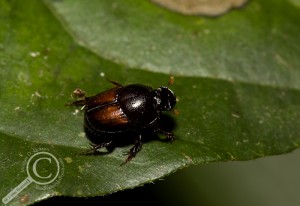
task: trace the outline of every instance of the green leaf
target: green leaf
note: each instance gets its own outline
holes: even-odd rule
[[[299,8],[286,0],[270,1],[252,1],[242,9],[236,10],[217,18],[189,17],[170,12],[146,1],[131,0],[125,1],[95,1],[87,2],[72,0],[62,1],[12,1],[0,1],[0,149],[1,185],[0,194],[2,198],[27,177],[26,163],[32,155],[40,151],[46,151],[54,155],[60,162],[60,179],[43,189],[35,183],[31,184],[11,201],[12,205],[29,204],[54,196],[90,196],[103,195],[149,183],[190,165],[232,160],[246,160],[270,155],[286,153],[300,146],[299,126],[300,122],[300,50],[299,27],[300,15]],[[127,165],[119,166],[125,159],[123,153],[128,151],[131,145],[117,148],[110,154],[88,156],[79,154],[88,148],[88,140],[84,138],[82,113],[64,105],[73,100],[70,96],[73,90],[78,87],[93,95],[112,87],[102,75],[124,84],[137,83],[145,84],[155,87],[167,84],[168,79],[171,74],[175,76],[175,82],[172,88],[179,100],[176,107],[180,115],[170,115],[176,125],[174,129],[176,140],[172,145],[158,140],[150,141],[144,144],[141,152]],[[45,171],[37,171],[46,176],[54,168],[45,163]]]

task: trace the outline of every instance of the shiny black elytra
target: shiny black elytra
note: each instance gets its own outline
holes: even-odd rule
[[[103,147],[109,148],[110,146],[127,137],[128,134],[136,136],[134,138],[135,143],[128,153],[128,157],[124,163],[128,162],[141,150],[143,133],[150,130],[154,133],[159,132],[165,135],[168,141],[172,142],[175,139],[173,133],[162,130],[157,122],[159,120],[163,111],[169,111],[176,105],[176,98],[174,93],[167,86],[163,86],[156,89],[140,84],[133,84],[124,86],[116,82],[108,80],[116,87],[111,89],[90,97],[86,97],[84,92],[78,88],[72,93],[76,97],[81,99],[71,103],[72,106],[83,106],[84,112],[84,127],[87,138],[91,141],[91,150],[94,152]],[[174,78],[170,76],[169,85],[173,83]]]

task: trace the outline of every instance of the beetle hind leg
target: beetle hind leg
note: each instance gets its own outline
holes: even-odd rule
[[[110,142],[105,142],[100,144],[96,144],[90,143],[90,147],[87,151],[80,153],[83,154],[95,154],[99,151],[98,150],[104,147],[108,147],[112,145],[112,141],[108,141]]]
[[[68,106],[84,106],[85,104],[85,100],[80,100],[76,101],[69,103],[65,104]]]
[[[107,142],[99,144],[90,144],[90,151],[93,151],[94,153],[98,152],[96,151],[104,147],[108,147],[111,146],[112,142],[113,141],[108,141],[110,142]]]
[[[114,85],[118,87],[122,87],[122,84],[116,81],[111,80],[107,78],[106,77],[107,81],[108,81]]]

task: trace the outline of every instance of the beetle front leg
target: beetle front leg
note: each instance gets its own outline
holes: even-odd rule
[[[138,137],[136,140],[134,145],[129,151],[127,154],[128,156],[126,160],[120,165],[123,165],[127,163],[132,160],[141,149],[142,145],[142,136],[140,133]]]

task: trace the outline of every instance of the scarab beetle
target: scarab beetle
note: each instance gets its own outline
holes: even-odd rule
[[[109,148],[114,143],[128,137],[128,135],[133,135],[135,143],[128,153],[128,156],[125,163],[131,160],[140,151],[142,144],[142,139],[144,132],[151,131],[155,133],[159,132],[166,136],[167,140],[171,142],[174,140],[174,136],[172,132],[167,132],[161,129],[158,123],[159,120],[163,111],[169,111],[176,105],[176,98],[174,93],[167,87],[174,82],[174,77],[170,77],[168,86],[162,86],[156,89],[140,84],[132,84],[124,86],[117,82],[109,80],[114,86],[113,88],[91,97],[86,97],[84,92],[77,88],[73,93],[73,95],[80,99],[73,102],[69,105],[78,106],[83,106],[84,114],[84,127],[87,138],[91,141],[91,150],[95,152],[99,149],[103,147]]]

